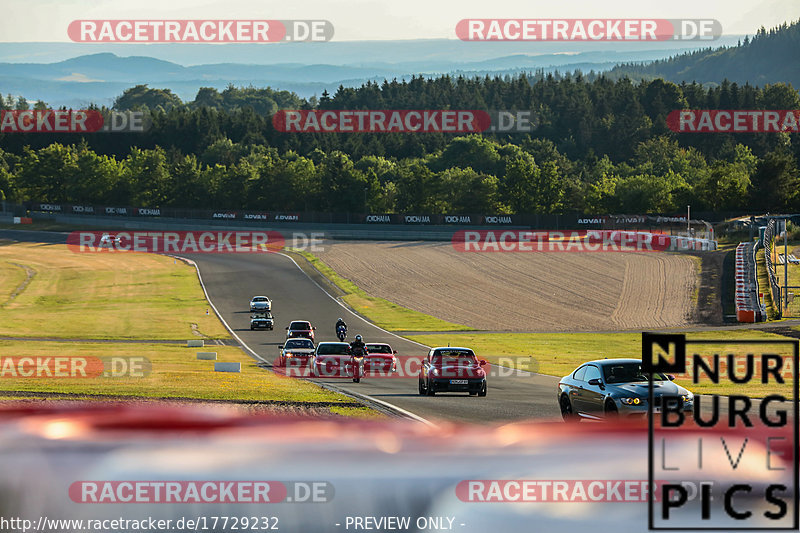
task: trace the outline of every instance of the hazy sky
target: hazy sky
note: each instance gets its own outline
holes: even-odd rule
[[[461,18],[712,18],[721,22],[725,34],[754,33],[760,25],[768,27],[800,18],[800,0],[567,0],[557,2],[532,0],[445,0],[289,0],[280,2],[268,0],[210,0],[200,1],[178,0],[2,0],[4,17],[0,21],[0,39],[5,42],[26,41],[68,41],[66,31],[68,23],[76,19],[197,19],[201,18],[266,19],[327,19],[334,24],[336,41],[389,39],[455,38],[454,27]]]

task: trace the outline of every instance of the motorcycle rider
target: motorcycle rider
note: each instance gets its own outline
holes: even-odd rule
[[[335,326],[335,330],[338,332],[339,327],[342,326],[346,329],[347,329],[347,325],[341,317],[339,318],[338,318]]]
[[[351,354],[358,356],[365,356],[367,352],[365,343],[364,343],[360,334],[355,336],[355,340],[350,344],[350,348]]]
[[[366,346],[362,339],[360,334],[356,335],[355,339],[350,345],[351,361],[353,365],[354,377],[354,381],[359,381],[361,376],[363,373],[363,359],[367,354]],[[360,358],[357,362],[356,357]],[[359,365],[357,369],[355,365]]]

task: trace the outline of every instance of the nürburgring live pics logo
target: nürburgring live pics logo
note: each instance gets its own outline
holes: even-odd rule
[[[652,489],[648,498],[648,526],[650,530],[798,530],[798,340],[686,340],[685,335],[642,334],[642,370],[649,375],[649,398],[648,481]],[[688,374],[695,388],[701,383],[725,387],[722,394],[694,395],[694,414],[683,413],[683,398],[655,392],[668,388],[666,373]],[[715,476],[713,484],[702,484],[696,499],[688,496],[686,483]],[[756,386],[766,393],[749,394]]]

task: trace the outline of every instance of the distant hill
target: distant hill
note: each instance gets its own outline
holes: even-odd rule
[[[605,71],[622,62],[643,62],[667,57],[698,47],[697,43],[653,43],[523,43],[519,42],[473,43],[454,40],[418,40],[414,41],[370,41],[315,43],[282,43],[275,45],[218,45],[200,44],[163,46],[159,45],[61,43],[0,43],[0,94],[24,95],[30,102],[41,100],[53,106],[83,107],[89,104],[108,105],[127,88],[145,83],[154,88],[169,88],[184,101],[193,100],[200,87],[213,87],[222,91],[227,85],[265,87],[293,91],[302,97],[319,96],[325,90],[333,94],[339,86],[357,87],[367,82],[409,78],[413,75],[438,76],[442,74],[462,75],[466,77],[508,75],[538,71]],[[735,44],[737,37],[725,36],[717,42]]]
[[[780,82],[790,83],[796,88],[800,88],[800,20],[789,25],[785,23],[768,31],[762,27],[751,40],[748,36],[736,46],[701,50],[684,53],[664,60],[657,60],[649,63],[623,64],[611,69],[607,74],[613,78],[627,76],[637,79],[661,78],[678,83],[683,82],[718,83],[725,79],[741,84],[748,83],[759,86]]]

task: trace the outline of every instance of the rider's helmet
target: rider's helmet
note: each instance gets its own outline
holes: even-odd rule
[[[343,322],[343,320],[341,317],[337,319],[337,322]]]
[[[361,340],[362,342],[362,337],[359,333],[359,335],[356,335],[355,340],[360,342]]]

